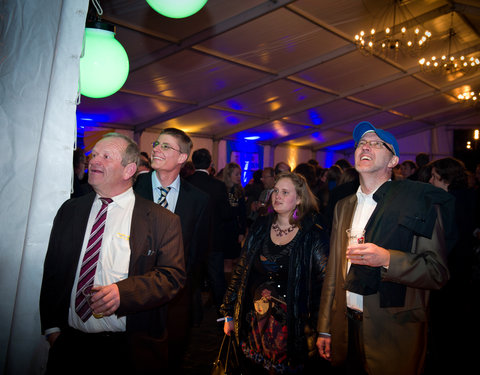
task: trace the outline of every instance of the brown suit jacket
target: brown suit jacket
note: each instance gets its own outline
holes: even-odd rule
[[[367,365],[370,374],[418,374],[422,372],[426,349],[427,309],[430,289],[440,289],[448,279],[448,271],[446,263],[446,246],[443,233],[442,216],[438,213],[437,218],[431,239],[414,235],[413,245],[410,252],[389,249],[391,256],[389,270],[382,268],[382,280],[407,285],[405,304],[401,307],[380,308],[379,293],[364,296],[364,308],[363,333]],[[346,278],[346,256],[347,240],[346,231],[351,225],[357,201],[356,195],[352,195],[338,202],[335,208],[333,220],[330,255],[322,291],[319,317],[317,329],[319,333],[331,333],[331,343],[332,365],[340,365],[346,360],[348,344],[348,321],[346,315],[346,291],[344,286]],[[395,211],[388,214],[395,215]]]
[[[120,293],[120,307],[115,314],[127,317],[127,331],[133,339],[132,350],[140,340],[143,346],[159,345],[166,340],[165,306],[183,286],[185,281],[185,269],[180,221],[178,217],[167,210],[135,194],[135,203],[133,211],[130,238],[131,254],[129,268],[129,277],[117,283]],[[96,193],[91,193],[82,197],[66,201],[59,210],[55,218],[45,261],[40,300],[40,311],[42,331],[48,328],[57,327],[64,330],[68,325],[68,313],[71,293],[90,211]]]

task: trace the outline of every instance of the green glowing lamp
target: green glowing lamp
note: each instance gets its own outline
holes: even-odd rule
[[[190,16],[198,12],[205,4],[208,0],[146,0],[149,5],[157,12],[167,17],[172,18],[185,18]]]
[[[85,30],[84,53],[80,60],[80,91],[82,95],[93,98],[101,98],[109,96],[118,91],[123,85],[128,77],[129,69],[129,62],[127,54],[124,48],[115,38],[115,27],[111,24],[99,21],[88,22]]]

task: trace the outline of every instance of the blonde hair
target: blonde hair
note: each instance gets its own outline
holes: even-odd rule
[[[239,198],[242,194],[243,189],[241,185],[235,184],[232,180],[232,176],[233,172],[237,169],[241,170],[240,166],[236,163],[232,162],[229,162],[225,167],[222,174],[223,180],[228,189],[234,187],[234,194],[236,198]]]
[[[192,147],[193,147],[193,143],[191,139],[186,133],[179,129],[175,128],[166,128],[161,130],[159,134],[159,136],[163,134],[173,136],[177,141],[181,152],[188,155],[189,157]]]

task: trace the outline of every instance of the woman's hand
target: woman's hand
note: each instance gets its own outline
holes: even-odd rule
[[[234,329],[234,325],[233,318],[230,317],[226,317],[226,319],[224,323],[224,332],[225,334],[230,336],[230,334]],[[229,321],[227,321],[227,319],[232,319]]]

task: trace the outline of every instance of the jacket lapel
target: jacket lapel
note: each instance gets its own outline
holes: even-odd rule
[[[178,215],[181,218],[189,212],[189,201],[188,203],[189,196],[186,190],[187,186],[184,182],[182,178],[180,180],[179,192],[175,208],[175,212],[174,213]]]
[[[137,194],[135,194],[135,201],[132,218],[129,243],[130,241],[130,248],[131,252],[129,270],[129,275],[134,275],[134,268],[140,255],[142,254],[142,250],[146,248],[145,243],[149,237],[147,232],[149,227],[147,219],[151,212],[151,208],[143,202],[149,202],[144,200]],[[155,250],[154,248],[149,250]]]
[[[342,206],[341,215],[339,219],[340,228],[337,234],[340,238],[341,250],[340,248],[341,260],[341,266],[343,274],[343,279],[345,282],[347,268],[346,249],[348,245],[346,230],[351,227],[352,222],[357,203],[357,197],[355,193],[347,198],[345,204]]]
[[[156,172],[152,170],[152,172],[138,176],[137,180],[134,186],[134,190],[142,196],[149,200],[153,201],[153,193],[152,178],[152,174]]]
[[[86,235],[91,235],[86,233],[88,220],[93,203],[96,194],[92,192],[87,195],[83,197],[78,199],[76,208],[75,213],[72,217],[70,226],[71,224],[73,228],[78,228],[78,230],[73,230],[72,250],[74,255],[77,259],[75,263],[77,264],[79,259],[83,243]]]

